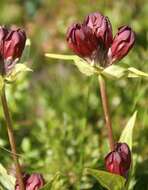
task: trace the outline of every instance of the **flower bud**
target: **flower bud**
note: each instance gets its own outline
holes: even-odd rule
[[[5,27],[0,27],[0,73],[1,75],[5,75],[10,72],[18,60],[21,56],[24,48],[25,46],[26,39],[26,35],[24,31],[25,30],[17,29],[8,29]]]
[[[74,24],[68,29],[67,34],[67,40],[69,48],[73,50],[76,54],[82,57],[91,57],[93,54],[95,50],[96,52],[98,45],[98,41],[96,37],[92,32],[92,30],[88,27],[84,25],[78,24]]]
[[[129,168],[130,170],[131,160],[131,153],[129,148],[127,144],[125,143],[117,143],[115,147],[115,150],[109,153],[105,158],[105,162],[106,170],[112,173],[113,173],[126,177],[128,173]]]
[[[127,54],[134,44],[135,40],[135,35],[131,28],[127,26],[123,26],[118,29],[118,31],[113,40],[112,28],[111,24],[108,18],[99,13],[90,13],[84,20],[83,24],[75,24],[70,27],[69,28],[67,32],[67,40],[69,48],[73,50],[76,54],[83,58],[90,63],[92,63],[96,65],[98,64],[103,67],[107,67],[113,63],[120,60],[121,59]]]
[[[112,31],[112,27],[110,22],[108,18],[99,13],[93,13],[89,15],[85,18],[84,23],[86,25],[92,29],[99,41],[101,46],[103,46],[103,47],[108,49],[111,45],[113,38]]]
[[[43,187],[45,183],[43,178],[42,175],[38,174],[34,174],[28,175],[30,174],[25,174],[23,178],[25,189],[26,190],[38,190]],[[16,181],[15,190],[20,190],[19,186],[18,181]]]
[[[130,50],[133,46],[135,41],[135,34],[129,26],[123,26],[119,28],[117,33],[114,38],[113,41],[112,45],[108,52],[108,56],[111,64],[114,62],[121,60],[123,57],[127,55]]]
[[[7,60],[8,59],[16,60],[14,59],[19,58],[20,58],[22,54],[23,50],[25,46],[26,39],[26,35],[24,31],[25,30],[20,29],[16,29],[14,30],[10,30],[6,37],[5,37],[4,41],[3,52],[1,52],[3,56],[3,58]]]

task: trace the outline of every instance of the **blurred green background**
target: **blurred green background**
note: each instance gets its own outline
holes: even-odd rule
[[[14,123],[18,152],[22,155],[20,158],[26,172],[41,172],[48,182],[59,170],[61,173],[60,182],[63,190],[71,189],[89,189],[93,190],[98,189],[103,189],[94,179],[83,174],[83,168],[88,167],[104,169],[103,159],[109,150],[107,137],[107,133],[105,128],[99,94],[97,78],[90,78],[82,75],[73,65],[68,62],[46,59],[43,54],[47,52],[65,54],[73,54],[68,50],[65,38],[65,34],[68,26],[74,22],[81,22],[86,15],[92,12],[98,11],[109,17],[113,27],[113,33],[115,34],[119,26],[126,24],[132,26],[136,33],[136,43],[129,55],[117,64],[133,66],[148,73],[148,0],[54,0],[0,0],[0,24],[9,26],[14,25],[24,27],[31,42],[30,54],[24,58],[28,61],[28,66],[34,70],[33,72],[20,77],[19,81],[7,88],[7,93]],[[107,81],[109,95],[114,134],[116,141],[117,141],[128,119],[137,108],[138,116],[134,134],[133,152],[136,163],[135,169],[129,189],[140,190],[148,190],[148,101],[148,81],[140,79],[122,79],[122,80]],[[9,168],[12,168],[12,162],[11,155],[3,148],[10,149],[1,107],[0,108],[0,159],[2,164]]]

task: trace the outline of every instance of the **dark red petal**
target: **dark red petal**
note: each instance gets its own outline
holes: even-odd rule
[[[112,63],[120,60],[125,56],[127,55],[130,50],[133,46],[135,41],[135,34],[130,27],[126,26],[123,26],[119,28],[118,32],[115,36],[113,40],[112,46],[111,47],[109,51],[108,50],[108,55]]]

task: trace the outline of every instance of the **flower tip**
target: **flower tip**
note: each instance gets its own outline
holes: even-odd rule
[[[118,31],[114,38],[111,46],[108,52],[108,57],[111,62],[111,64],[120,60],[128,54],[128,53],[132,48],[135,42],[135,33],[130,26],[126,25],[120,27],[119,26]]]

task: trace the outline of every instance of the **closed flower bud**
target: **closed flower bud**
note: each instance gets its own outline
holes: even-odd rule
[[[116,149],[117,151],[121,156],[124,163],[124,168],[128,170],[130,168],[131,160],[131,153],[129,148],[127,144],[125,143],[117,143],[116,145]]]
[[[43,177],[39,174],[32,174],[28,179],[26,185],[26,190],[37,190],[41,188],[42,186],[43,188],[44,182]]]
[[[15,60],[16,58],[20,58],[24,49],[26,40],[26,35],[24,31],[25,30],[17,29],[15,30],[10,30],[6,37],[5,36],[4,43],[3,52],[1,52],[5,60],[10,59]]]
[[[99,41],[99,45],[104,47],[108,49],[111,45],[113,38],[112,31],[112,27],[110,22],[108,18],[99,13],[93,13],[89,15],[85,18],[84,23],[86,25],[92,29]]]
[[[30,174],[25,174],[23,178],[25,189],[26,190],[38,190],[43,187],[45,183],[43,178],[42,175],[38,174],[34,174],[28,175]],[[20,190],[19,186],[18,181],[16,181],[15,190]]]
[[[106,170],[112,173],[117,174],[122,176],[127,177],[128,172],[130,168],[131,162],[131,153],[129,148],[127,144],[125,143],[117,143],[115,147],[115,150],[109,153],[105,158],[105,162]]]
[[[118,32],[113,39],[112,28],[111,24],[108,18],[99,13],[91,13],[85,18],[83,23],[81,24],[75,24],[70,27],[69,28],[67,32],[67,40],[69,48],[71,49],[78,55],[90,63],[97,66],[98,64],[103,67],[107,67],[109,66],[115,62],[121,60],[129,51],[132,47],[134,43],[135,39],[135,35],[131,28],[127,26],[123,26],[119,28]]]
[[[26,39],[26,35],[24,31],[25,30],[17,29],[8,29],[5,27],[0,27],[0,74],[3,75],[4,75],[10,72],[9,71],[13,70],[12,69],[21,56],[24,48],[25,46]]]
[[[96,52],[98,45],[98,41],[96,37],[92,32],[92,30],[88,27],[84,25],[78,24],[74,24],[68,29],[67,34],[67,40],[69,48],[73,50],[76,54],[82,57],[86,58],[90,57],[89,58]]]
[[[135,34],[129,26],[123,26],[119,28],[117,33],[114,38],[113,41],[112,45],[108,52],[108,56],[110,61],[110,65],[111,64],[122,59],[123,57],[127,55],[130,50],[133,46],[135,41]]]

